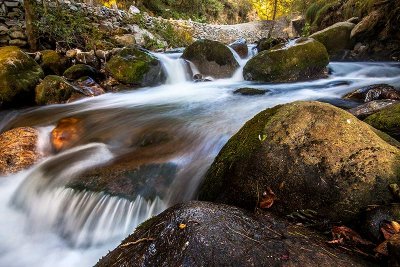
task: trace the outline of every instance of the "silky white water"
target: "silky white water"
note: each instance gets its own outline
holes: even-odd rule
[[[163,63],[168,75],[167,83],[161,86],[98,96],[93,98],[88,98],[69,104],[45,106],[16,111],[4,111],[0,113],[0,132],[19,126],[34,126],[40,129],[40,149],[48,156],[28,170],[6,177],[0,177],[0,266],[14,267],[31,266],[49,267],[92,266],[97,260],[119,244],[140,223],[151,216],[157,214],[174,203],[195,198],[198,185],[214,158],[226,142],[246,121],[265,108],[297,100],[319,100],[340,103],[340,97],[347,92],[365,85],[385,83],[400,87],[400,65],[393,63],[330,63],[331,75],[326,79],[292,84],[259,84],[242,81],[241,71],[245,61],[241,62],[241,69],[232,78],[200,83],[191,82],[186,63],[179,59],[180,54],[164,55],[157,54]],[[63,186],[72,178],[86,170],[105,163],[124,153],[135,151],[135,146],[130,146],[143,131],[157,131],[162,129],[180,140],[182,144],[162,160],[176,165],[178,170],[169,187],[161,194],[149,199],[139,196],[132,201],[100,192],[79,192]],[[78,146],[56,155],[49,154],[48,134],[60,118],[77,116],[91,122],[90,132],[83,136]],[[232,93],[240,87],[250,87],[270,90],[267,94],[260,96],[243,96]],[[154,154],[147,162],[159,162],[159,154]],[[164,148],[157,152],[162,154]],[[350,107],[351,102],[345,102]]]

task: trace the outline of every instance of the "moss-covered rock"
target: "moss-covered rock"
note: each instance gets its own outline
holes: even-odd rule
[[[50,75],[45,77],[40,84],[36,86],[35,92],[36,90],[35,100],[38,105],[43,105],[63,103],[67,102],[68,100],[75,91],[73,86],[69,83],[62,77],[54,75]]]
[[[186,48],[182,56],[185,59],[193,63],[198,69],[203,76],[210,76],[214,78],[227,78],[231,77],[239,67],[239,64],[235,58],[231,50],[225,45],[219,42],[203,39],[195,42]]]
[[[98,262],[95,267],[124,266],[241,266],[245,267],[254,266],[364,266],[368,264],[362,260],[345,254],[334,249],[326,244],[326,239],[302,226],[294,226],[272,214],[260,214],[254,215],[240,209],[230,206],[204,202],[193,201],[176,205],[171,208],[141,224],[132,235],[127,238],[116,248]],[[333,261],[333,257],[341,260]]]
[[[243,73],[245,79],[251,81],[274,82],[291,82],[323,77],[325,75],[326,67],[329,62],[329,57],[325,47],[319,42],[312,39],[301,38],[284,45],[279,45],[267,51],[263,51],[248,61],[244,68]]]
[[[354,43],[350,38],[351,31],[355,26],[355,24],[348,22],[340,22],[333,25],[315,33],[310,36],[309,37],[314,39],[322,43],[326,48],[329,54],[330,58],[334,60],[338,59],[342,59],[345,54],[345,50],[350,50],[354,47]]]
[[[72,66],[65,71],[63,75],[65,77],[70,80],[76,80],[82,77],[88,76],[95,79],[100,75],[98,71],[93,67],[88,65],[82,64],[77,64],[73,66]]]
[[[150,86],[159,84],[165,81],[166,76],[163,70],[161,62],[155,57],[149,53],[135,47],[129,47],[123,49],[111,58],[111,59],[106,65],[106,70],[115,79],[124,84],[129,84],[143,86]]]
[[[270,210],[285,214],[304,209],[316,210],[322,216],[335,220],[352,220],[358,212],[369,205],[390,202],[392,197],[388,185],[399,180],[400,166],[400,150],[384,141],[372,128],[345,111],[327,104],[316,102],[296,102],[265,110],[246,123],[242,129],[228,141],[215,160],[208,172],[200,191],[199,199],[227,203],[253,210],[271,190],[277,197]]]
[[[400,140],[400,104],[394,104],[378,112],[367,117],[364,121],[369,124],[375,128],[380,130],[394,137],[398,140]]]
[[[28,127],[20,127],[5,132],[0,135],[0,175],[4,175],[17,172],[27,168],[34,164],[41,157],[40,153],[37,148],[38,136],[39,135],[38,130]]]
[[[287,40],[282,38],[275,38],[269,37],[271,38],[263,38],[257,41],[257,45],[256,48],[259,53],[263,51],[266,51],[272,48],[277,45],[282,44],[287,42]]]
[[[43,50],[45,51],[41,51],[41,56],[42,54],[40,65],[46,75],[62,75],[67,68],[68,68],[70,63],[69,59],[65,57],[53,50]]]
[[[0,107],[3,106],[30,104],[34,102],[34,89],[35,87],[43,76],[43,71],[37,63],[33,59],[16,47],[9,46],[0,48]]]

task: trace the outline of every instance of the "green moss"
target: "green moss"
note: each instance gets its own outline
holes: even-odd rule
[[[400,104],[395,104],[376,113],[367,117],[364,121],[369,124],[375,128],[380,130],[388,134],[397,138],[399,138],[400,136]]]
[[[63,75],[64,76],[68,79],[73,80],[75,80],[85,76],[88,76],[92,78],[96,78],[98,75],[98,71],[92,67],[84,64],[77,64],[73,66],[72,66],[65,71]]]
[[[64,78],[54,75],[50,75],[45,77],[45,78],[36,88],[36,94],[35,99],[37,104],[42,105],[52,104],[59,103],[63,103],[67,101],[71,96],[74,91],[73,86],[67,82]]]
[[[40,65],[45,73],[46,74],[50,75],[51,74],[62,75],[68,66],[68,59],[64,57],[55,51],[53,50],[43,50],[45,51],[41,51],[42,56]]]
[[[37,63],[33,59],[16,47],[9,46],[0,48],[0,105],[16,104],[18,105],[25,104],[32,101],[33,103],[34,88],[39,81],[44,76],[43,71]]]
[[[268,82],[287,82],[310,79],[322,76],[325,69],[329,62],[329,57],[325,47],[320,43],[311,39],[298,39],[296,44],[290,47],[281,46],[275,47],[270,50],[261,52],[250,60],[248,62],[245,66],[243,71],[245,79],[248,80]]]
[[[184,52],[182,56],[184,58],[191,61],[207,59],[205,60],[210,61],[215,61],[219,65],[224,65],[231,64],[235,62],[235,60],[231,52],[228,47],[223,44],[219,42],[206,39],[202,39],[197,41],[188,47]]]

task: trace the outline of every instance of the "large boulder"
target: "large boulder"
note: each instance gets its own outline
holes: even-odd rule
[[[71,96],[75,91],[74,86],[68,82],[62,77],[54,75],[50,75],[45,77],[40,84],[36,86],[35,93],[36,91],[35,100],[38,105],[58,104],[67,102]]]
[[[63,76],[70,80],[76,80],[82,77],[90,77],[95,79],[99,77],[100,75],[100,73],[93,67],[88,65],[82,64],[76,64],[67,69],[64,73]]]
[[[174,206],[139,226],[134,233],[127,238],[115,249],[97,263],[95,267],[112,266],[363,266],[367,262],[334,250],[327,245],[326,240],[301,226],[286,225],[286,222],[270,214],[261,214],[253,215],[237,208],[225,205],[193,201]],[[332,257],[339,259],[333,261]]]
[[[383,99],[385,100],[374,100],[352,108],[347,111],[349,112],[355,116],[360,119],[364,119],[369,116],[375,113],[392,105],[400,103],[400,101],[387,99]]]
[[[29,56],[16,47],[9,46],[0,48],[0,107],[3,106],[30,104],[34,102],[34,89],[44,75],[43,71],[37,63]]]
[[[390,202],[392,198],[388,185],[399,180],[400,164],[400,150],[384,141],[382,133],[376,131],[347,112],[328,104],[316,102],[295,102],[265,110],[246,123],[242,129],[228,141],[217,157],[207,173],[199,195],[199,200],[215,201],[240,206],[251,210],[262,202],[264,198],[272,200],[272,210],[282,214],[287,214],[298,210],[309,209],[317,211],[321,216],[335,220],[352,220],[360,210],[374,204]]]
[[[380,130],[394,137],[398,140],[400,140],[400,104],[398,103],[385,108],[378,112],[367,117],[364,121],[369,124],[375,128]]]
[[[155,57],[149,53],[135,47],[129,47],[123,49],[111,58],[111,60],[107,62],[106,67],[107,72],[109,72],[112,77],[124,84],[128,84],[142,86],[153,86],[162,83],[166,78],[161,62]]]
[[[67,68],[68,68],[70,64],[70,60],[57,52],[53,50],[43,50],[45,51],[41,51],[41,58],[40,65],[46,75],[62,75]]]
[[[326,67],[329,63],[329,56],[323,44],[313,39],[301,38],[283,45],[279,45],[267,51],[263,51],[248,61],[244,68],[243,73],[245,80],[267,82],[291,82],[323,77],[325,75]]]
[[[380,10],[375,10],[371,12],[366,16],[352,29],[350,37],[355,40],[360,40],[367,37],[372,37],[370,36],[376,34],[376,27],[383,23],[385,20],[385,14]]]
[[[398,90],[394,87],[390,85],[386,84],[374,84],[376,85],[372,85],[359,88],[343,96],[343,98],[348,99],[358,100],[359,101],[366,102],[383,99],[400,100],[400,91]]]
[[[249,53],[247,42],[244,38],[241,38],[237,40],[229,45],[241,58],[247,58]]]
[[[314,39],[322,43],[326,48],[328,52],[331,59],[343,59],[346,50],[350,50],[354,47],[354,43],[350,38],[351,31],[355,26],[355,24],[348,22],[339,22],[321,31],[316,32],[309,37]]]
[[[191,62],[195,65],[201,74],[205,76],[210,76],[214,78],[228,78],[232,77],[235,72],[239,67],[239,64],[235,58],[231,50],[225,45],[219,42],[203,39],[195,42],[185,49],[184,53],[182,54],[182,58]]]
[[[17,172],[27,168],[34,164],[41,156],[37,146],[38,144],[38,130],[28,127],[20,127],[5,132],[0,135],[0,175],[4,175]]]

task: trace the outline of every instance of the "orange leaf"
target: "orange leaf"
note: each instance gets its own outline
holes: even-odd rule
[[[263,197],[260,202],[259,206],[263,209],[267,209],[271,207],[276,199],[276,195],[275,194],[269,186],[263,193]]]

